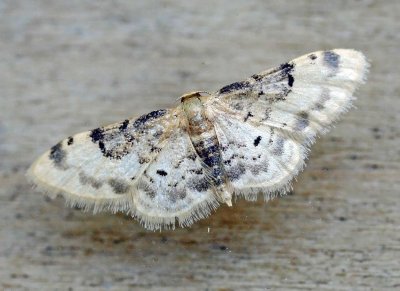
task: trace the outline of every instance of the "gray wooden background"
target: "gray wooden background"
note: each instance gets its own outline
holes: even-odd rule
[[[400,288],[400,125],[400,82],[399,59],[400,39],[400,1],[182,1],[99,1],[1,0],[0,8],[0,289],[19,290],[348,290],[392,290]],[[295,184],[293,194],[268,203],[237,201],[233,208],[221,207],[210,218],[195,224],[192,228],[158,232],[145,231],[136,221],[122,215],[99,214],[93,215],[65,207],[61,198],[50,202],[32,189],[23,175],[32,160],[63,137],[160,108],[176,106],[179,95],[192,90],[213,90],[308,52],[336,47],[353,48],[363,51],[372,62],[368,83],[359,90],[356,106],[334,129],[314,146],[308,165]]]

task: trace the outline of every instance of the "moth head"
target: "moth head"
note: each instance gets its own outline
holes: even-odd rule
[[[188,100],[192,98],[199,98],[203,96],[200,94],[204,93],[210,95],[211,95],[211,94],[205,91],[192,91],[194,92],[190,92],[183,94],[180,98],[182,104],[183,102]]]

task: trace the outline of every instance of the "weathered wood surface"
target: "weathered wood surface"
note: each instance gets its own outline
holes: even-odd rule
[[[400,288],[400,164],[400,83],[399,56],[400,6],[398,1],[295,1],[267,3],[263,1],[197,1],[33,1],[0,1],[0,289],[71,290],[158,290],[201,290],[210,289],[231,290],[392,290]],[[60,139],[71,134],[160,108],[174,106],[182,93],[193,90],[212,90],[307,52],[335,47],[355,48],[362,51],[373,61],[369,81],[358,93],[357,109],[352,111],[327,135],[315,145],[307,167],[294,186],[294,194],[268,203],[238,201],[232,208],[222,207],[209,218],[188,229],[158,232],[146,232],[136,222],[122,215],[93,215],[64,207],[62,200],[48,201],[31,189],[23,174],[34,158]]]

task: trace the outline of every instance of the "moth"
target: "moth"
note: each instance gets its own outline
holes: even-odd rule
[[[34,162],[28,172],[28,177],[51,197],[61,194],[70,206],[76,206],[96,212],[104,210],[124,212],[138,219],[145,228],[153,230],[178,226],[185,227],[198,220],[206,217],[221,204],[232,205],[232,198],[241,196],[248,200],[255,200],[260,192],[267,200],[291,189],[291,182],[303,167],[310,147],[317,135],[325,133],[341,114],[351,108],[355,89],[366,80],[369,65],[363,53],[349,49],[334,49],[326,51],[319,51],[302,56],[272,69],[253,75],[246,80],[230,84],[213,93],[197,91],[184,94],[176,108],[156,110],[135,119],[129,119],[68,137],[55,145]]]

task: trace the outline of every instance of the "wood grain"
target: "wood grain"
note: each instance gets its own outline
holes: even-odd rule
[[[351,290],[394,290],[400,288],[400,177],[400,115],[399,54],[400,6],[397,1],[273,1],[218,1],[30,1],[0,1],[0,289],[19,290]],[[34,158],[61,139],[71,134],[145,113],[155,109],[175,106],[177,97],[188,91],[213,90],[308,52],[336,47],[354,48],[363,51],[372,62],[368,83],[357,93],[356,109],[349,112],[328,135],[321,138],[314,147],[306,169],[295,184],[293,194],[268,203],[237,201],[232,208],[221,207],[211,217],[196,224],[191,228],[159,232],[146,231],[125,215],[102,214],[94,215],[65,207],[62,200],[49,201],[32,189],[23,175]]]

